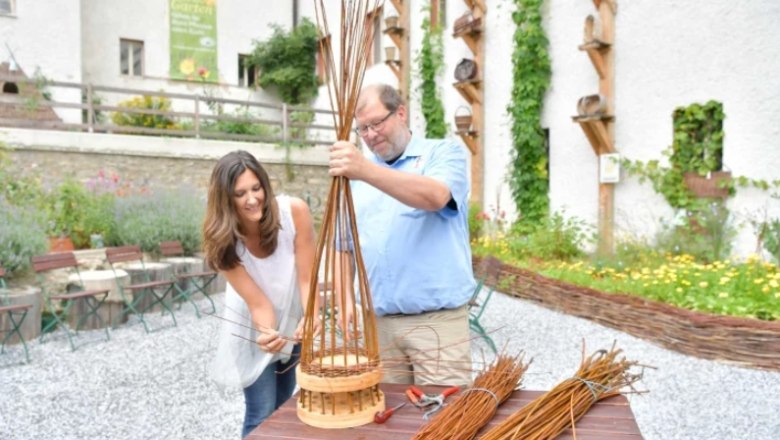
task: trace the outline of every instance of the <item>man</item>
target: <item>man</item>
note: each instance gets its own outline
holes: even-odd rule
[[[467,304],[475,288],[467,226],[468,194],[467,162],[464,148],[453,141],[426,139],[413,136],[407,124],[408,113],[402,98],[393,87],[385,85],[372,85],[361,91],[355,115],[357,132],[375,157],[364,156],[354,144],[340,140],[331,147],[329,170],[330,176],[345,176],[353,181],[352,190],[361,249],[376,312],[381,354],[385,370],[384,382],[452,385],[465,385],[471,382],[471,359]]]

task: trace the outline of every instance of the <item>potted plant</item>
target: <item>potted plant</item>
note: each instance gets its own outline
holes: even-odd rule
[[[115,223],[113,214],[114,194],[106,192],[91,192],[82,183],[68,179],[51,192],[48,196],[48,212],[50,243],[52,252],[89,248],[92,242],[92,235],[101,234],[103,242],[110,238],[113,232]]]

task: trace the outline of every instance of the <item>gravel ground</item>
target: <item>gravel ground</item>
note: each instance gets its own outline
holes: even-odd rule
[[[222,390],[209,380],[208,367],[214,351],[219,320],[208,316],[198,320],[189,308],[177,313],[178,326],[146,335],[140,323],[130,323],[112,332],[111,342],[103,340],[101,331],[84,332],[79,340],[87,343],[72,353],[63,334],[42,344],[31,342],[31,364],[22,364],[23,351],[14,345],[9,353],[0,356],[0,439],[239,439],[244,400],[239,390]],[[494,330],[494,339],[510,353],[524,352],[534,359],[523,384],[528,389],[549,389],[574,373],[579,365],[584,339],[588,355],[598,348],[609,348],[615,340],[628,358],[657,368],[647,370],[638,388],[650,391],[646,394],[628,396],[641,431],[646,439],[780,439],[780,373],[761,371],[681,355],[585,320],[564,315],[497,293],[490,302],[481,321]],[[474,358],[481,360],[484,343],[474,343]],[[169,318],[162,318],[154,324],[169,325]]]

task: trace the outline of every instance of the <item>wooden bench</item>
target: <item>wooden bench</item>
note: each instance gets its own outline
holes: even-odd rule
[[[3,293],[0,302],[0,315],[6,315],[10,325],[10,329],[0,329],[0,331],[4,334],[2,342],[0,345],[0,353],[4,353],[6,344],[14,335],[18,336],[25,350],[25,356],[28,363],[30,362],[29,353],[27,345],[21,330],[22,325],[32,305],[28,304],[19,304],[15,305],[9,304],[7,296],[5,277],[6,273],[4,267],[0,265],[0,289]]]
[[[183,267],[183,271],[174,271],[178,281],[175,285],[177,293],[174,300],[186,300],[190,302],[194,308],[198,318],[200,318],[200,311],[193,299],[194,295],[199,292],[211,303],[211,315],[217,311],[213,300],[208,293],[208,287],[216,278],[218,274],[213,271],[191,270],[190,265],[181,263],[186,263],[184,255],[184,250],[180,241],[164,241],[159,244],[160,251],[162,256],[168,257],[168,261],[179,267]],[[197,259],[200,263],[202,269],[202,260]]]
[[[48,308],[52,313],[54,319],[41,331],[40,339],[42,343],[48,330],[57,325],[65,331],[72,349],[76,350],[74,339],[82,325],[92,316],[98,321],[105,330],[106,340],[110,340],[109,326],[97,312],[108,296],[109,289],[91,290],[85,290],[81,280],[76,257],[72,252],[59,252],[56,253],[32,257],[33,269],[38,276],[40,288]],[[75,274],[76,283],[68,285],[75,287],[77,291],[57,292],[48,291],[50,283],[46,278],[46,274],[57,269],[66,269]],[[82,315],[78,317],[74,330],[68,327],[65,321],[71,312],[72,306],[77,302],[81,302],[84,306]],[[59,301],[62,308],[61,312],[57,311],[54,305],[54,301]]]
[[[135,245],[106,248],[106,258],[115,274],[120,270],[119,263],[137,263],[141,269],[142,282],[132,282],[128,285],[122,285],[117,282],[121,294],[126,306],[120,316],[132,313],[137,315],[147,333],[151,332],[145,318],[144,314],[158,304],[162,307],[163,315],[167,310],[173,321],[173,326],[177,326],[175,315],[166,300],[174,290],[175,280],[170,279],[160,280],[153,280],[151,273],[146,267],[140,246]],[[147,301],[148,297],[152,301]]]

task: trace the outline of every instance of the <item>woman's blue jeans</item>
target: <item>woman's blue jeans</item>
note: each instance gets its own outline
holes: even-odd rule
[[[254,383],[244,389],[245,403],[245,415],[242,433],[242,438],[245,437],[285,402],[291,397],[296,385],[294,365],[300,354],[300,343],[294,349],[290,360],[286,363],[279,361],[274,362],[268,365]]]

